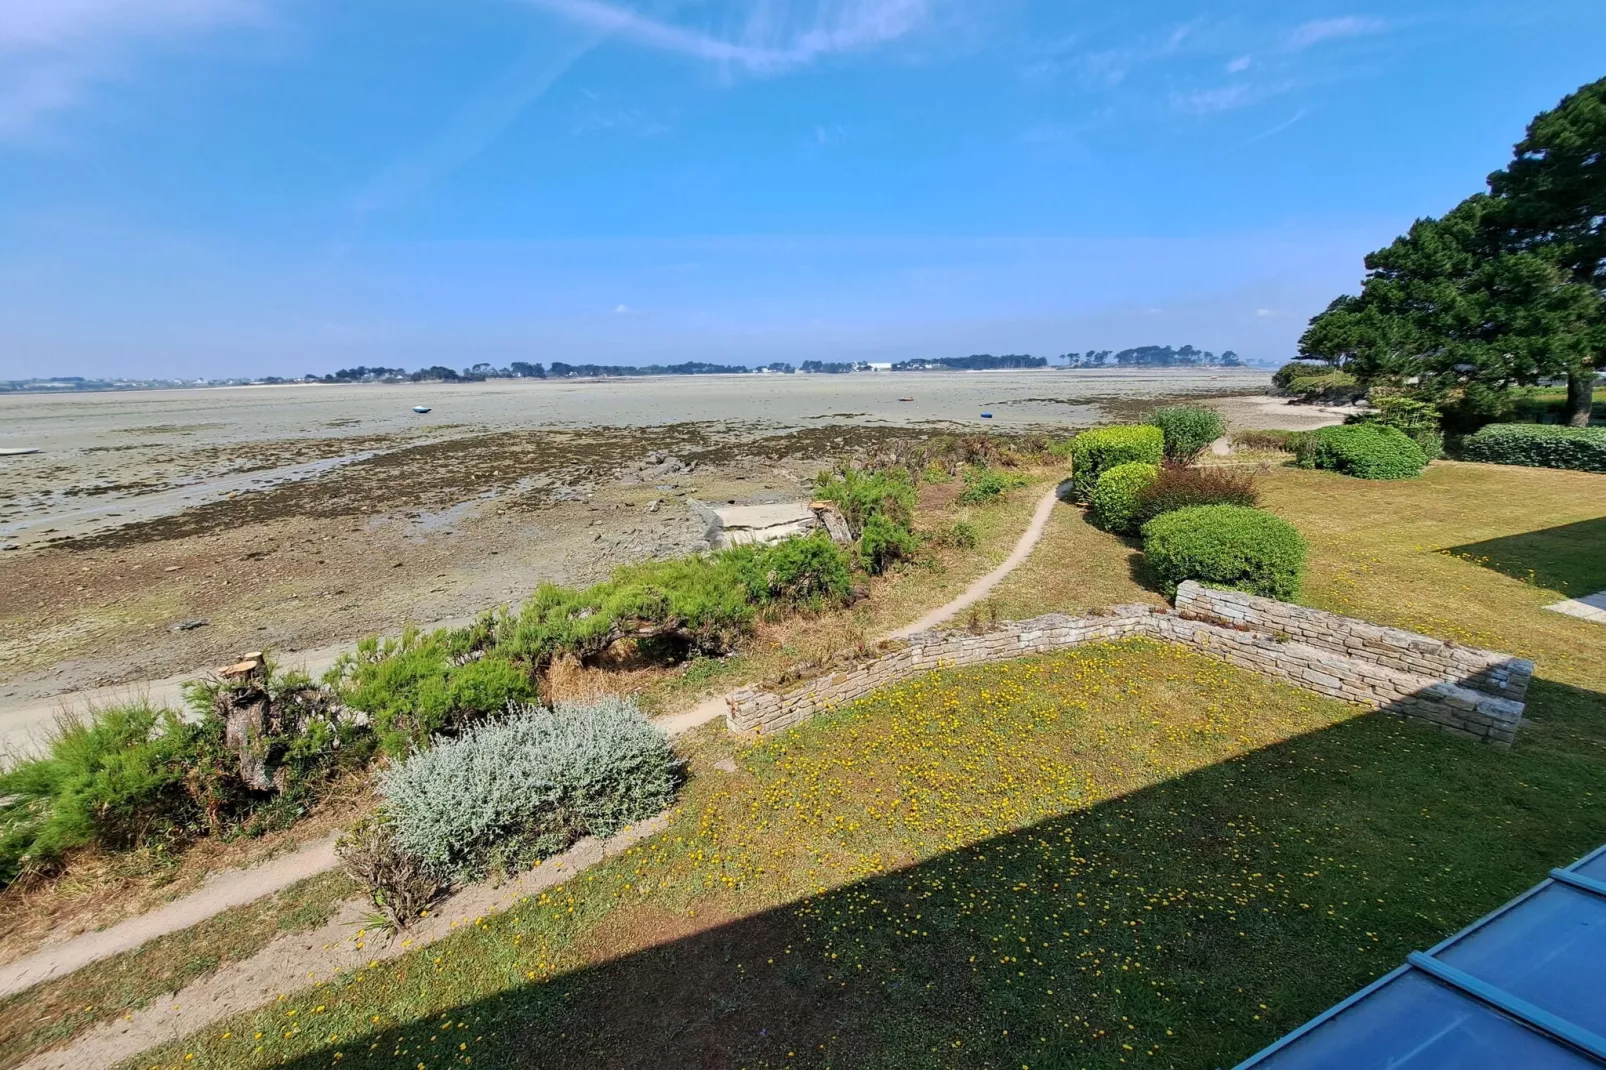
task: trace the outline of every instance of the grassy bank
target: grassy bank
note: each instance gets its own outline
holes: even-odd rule
[[[1378,485],[1319,472],[1273,470],[1262,485],[1266,507],[1294,522],[1313,545],[1305,600],[1326,608],[1531,656],[1539,668],[1517,747],[1504,752],[1359,711],[1170,649],[1139,642],[918,679],[759,746],[744,747],[711,727],[689,742],[692,778],[671,829],[582,878],[430,949],[300,994],[139,1059],[139,1066],[444,1066],[1022,1066],[1219,1065],[1233,1062],[1606,838],[1606,681],[1599,626],[1543,610],[1559,596],[1603,587],[1599,475],[1438,463],[1419,479]],[[1011,616],[1149,598],[1129,546],[1089,526],[1067,506],[1027,566],[995,596]]]
[[[1606,771],[1599,703],[1545,701],[1545,730],[1509,754],[1402,725],[1162,646],[1132,643],[923,678],[746,751],[712,731],[696,742],[690,789],[669,831],[580,879],[423,952],[301,994],[139,1060],[140,1065],[268,1066],[405,1065],[548,1066],[912,1066],[1209,1065],[1230,1062],[1533,881],[1548,865],[1580,853],[1606,832],[1606,800],[1591,790]]]

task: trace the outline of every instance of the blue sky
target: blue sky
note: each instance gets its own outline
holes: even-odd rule
[[[347,365],[579,360],[610,362],[868,359],[1186,343],[1283,360],[1309,316],[1358,279],[1363,253],[1480,187],[1535,112],[1605,72],[1606,6],[1595,0],[1347,3],[1220,1],[1123,4],[1010,0],[338,0],[0,0],[0,375],[210,375],[320,372]]]

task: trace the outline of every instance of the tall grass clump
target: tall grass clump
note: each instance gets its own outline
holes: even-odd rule
[[[1233,432],[1231,436],[1232,445],[1236,448],[1296,453],[1298,442],[1309,432],[1282,429],[1244,429]]]
[[[1023,477],[988,467],[971,467],[964,474],[965,489],[958,497],[958,503],[965,505],[986,504],[1000,499],[1009,491],[1025,486],[1028,481]]]
[[[629,699],[611,698],[588,704],[514,708],[506,719],[480,724],[453,739],[443,739],[382,776],[379,784],[390,835],[398,851],[419,861],[432,873],[449,880],[469,880],[492,870],[513,870],[561,850],[583,835],[609,836],[631,823],[658,814],[673,801],[681,769],[666,738]]]
[[[1194,405],[1178,405],[1159,408],[1150,416],[1149,423],[1163,432],[1165,460],[1175,463],[1190,463],[1214,441],[1226,433],[1226,422],[1219,412],[1211,408]]]

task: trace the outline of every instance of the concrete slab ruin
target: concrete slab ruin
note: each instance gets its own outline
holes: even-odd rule
[[[836,542],[852,542],[851,530],[833,503],[819,501],[808,503],[775,503],[740,506],[716,506],[688,499],[692,514],[705,524],[705,535],[710,547],[716,549],[749,544],[771,544],[824,529]]]

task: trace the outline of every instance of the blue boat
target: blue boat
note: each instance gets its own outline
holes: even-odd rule
[[[431,407],[427,406],[419,405],[412,408],[412,412],[419,414],[426,414],[431,411]]]
[[[984,419],[989,419],[993,418],[993,414],[990,412],[983,412],[979,415]]]

